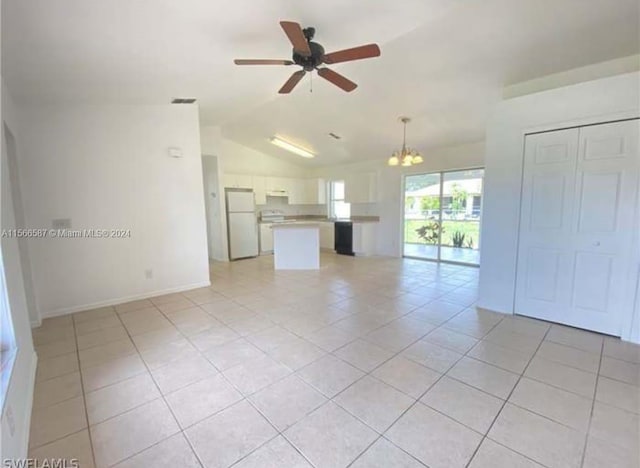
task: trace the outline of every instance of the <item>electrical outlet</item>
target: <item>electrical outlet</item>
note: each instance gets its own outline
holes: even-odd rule
[[[148,279],[152,279],[153,277],[153,271],[152,269],[149,269],[145,270],[145,278]]]

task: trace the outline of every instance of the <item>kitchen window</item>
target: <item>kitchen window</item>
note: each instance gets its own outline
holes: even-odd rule
[[[336,181],[331,181],[329,185],[329,218],[350,218],[350,203],[345,202],[345,183],[341,180]]]

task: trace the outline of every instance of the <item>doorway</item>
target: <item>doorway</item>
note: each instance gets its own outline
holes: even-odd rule
[[[480,230],[484,168],[466,170],[448,171],[404,176],[403,256],[441,262],[478,266],[480,262]]]

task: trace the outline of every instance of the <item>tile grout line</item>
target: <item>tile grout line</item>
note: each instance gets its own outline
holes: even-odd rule
[[[468,306],[464,306],[463,310],[459,312],[445,321],[436,326],[431,330],[425,334],[421,336],[400,350],[391,355],[388,359],[380,363],[370,371],[364,371],[364,375],[342,390],[335,396],[327,400],[334,402],[337,406],[342,408],[338,403],[333,400],[338,397],[341,393],[345,391],[353,385],[360,381],[364,378],[368,376],[377,380],[378,380],[372,373],[378,368],[396,357],[401,355],[403,351],[417,342],[426,339],[424,338],[434,331],[443,328],[448,329],[445,324],[457,316],[464,311],[468,309],[474,305],[472,304]],[[251,394],[252,395],[245,396],[243,394],[243,398],[237,402],[233,403],[236,404],[241,401],[246,400],[269,424],[273,426],[276,431],[277,435],[273,438],[261,445],[261,446],[257,447],[251,452],[246,455],[240,459],[234,462],[234,465],[238,463],[243,459],[249,456],[253,453],[259,449],[264,445],[268,443],[279,435],[282,435],[286,438],[283,433],[285,431],[278,431],[264,414],[256,407],[252,403],[250,398],[253,394],[257,393],[265,388],[278,382],[290,376],[295,375],[298,371],[291,369],[289,369],[293,371],[283,378],[276,381],[272,382],[268,385]],[[550,328],[545,332],[545,336],[541,341],[532,356],[524,370],[521,373],[518,378],[514,387],[505,401],[500,410],[497,414],[487,432],[488,433],[502,411],[518,383],[521,381],[527,368],[530,364],[532,359],[534,358],[540,347],[545,340],[545,338],[549,332],[551,328]],[[324,356],[330,355],[339,360],[362,371],[364,369],[361,369],[347,361],[345,361],[339,356],[335,354],[339,350],[350,345],[358,340],[362,339],[367,334],[363,335],[359,335],[349,342],[344,344],[338,348],[328,352],[323,349]],[[408,312],[404,312],[403,314],[396,317],[392,320],[381,325],[375,329],[371,330],[366,333],[368,334],[376,330],[392,323],[395,321],[405,317],[410,314],[418,308],[423,306],[417,306],[412,308]],[[273,328],[276,326],[287,331],[295,335],[300,339],[313,345],[318,346],[313,343],[308,341],[304,336],[300,335],[293,331],[288,329],[285,324],[286,320],[283,322],[277,322],[273,324]],[[448,370],[441,374],[437,381],[434,382],[409,408],[414,407],[416,402],[420,402],[419,400],[424,397],[424,395],[430,391],[437,382],[441,380],[443,376],[447,375],[447,374],[455,364],[454,363]],[[197,349],[197,354],[205,359],[215,368],[216,368],[225,380],[225,381],[230,383],[233,388],[237,388],[232,384],[231,384],[226,377],[223,371],[222,371],[205,356],[204,357],[204,352]],[[363,454],[367,452],[367,450],[381,438],[385,438],[387,440],[383,435],[379,435],[372,444],[371,444],[351,462],[352,465],[355,461],[359,459]],[[251,307],[255,307],[254,303],[247,303],[251,306],[245,306],[239,303],[235,303],[257,315],[261,314]],[[475,339],[479,342],[484,340],[484,338],[487,334],[486,332],[483,337],[478,339],[477,337],[470,335],[466,335],[466,333],[454,329],[453,332],[462,334],[463,335],[470,336]],[[342,318],[330,323],[326,324],[324,328],[333,325],[337,322],[351,316],[358,314],[357,311],[356,313],[352,313]],[[456,361],[456,364],[461,359],[465,357],[476,359],[471,356],[468,356],[468,354],[473,347],[463,353],[461,353],[462,357]],[[151,376],[155,384],[155,380],[152,375],[150,369],[144,360],[145,367]],[[468,282],[457,286],[455,289],[464,288],[467,283],[471,283],[473,280],[466,281]],[[573,347],[573,346],[562,343],[558,343],[558,344],[582,351],[585,351],[581,349]],[[248,335],[243,335],[237,334],[240,335],[235,339],[238,340],[242,339],[246,340]],[[604,357],[603,358],[603,353],[602,348],[604,345],[603,343],[601,346],[600,365],[601,366],[602,361]],[[272,357],[269,353],[265,353],[265,355],[282,365],[278,360]],[[497,326],[504,320],[505,316],[498,322],[492,327],[490,331]],[[160,310],[160,311],[175,327],[175,323],[168,318],[165,313]],[[229,324],[225,322],[220,322],[224,326],[233,329]],[[433,302],[437,301],[441,299],[442,295],[441,296],[433,299],[428,302]],[[402,390],[396,389],[393,385],[387,384],[396,390],[406,395]],[[476,453],[482,443],[483,439],[488,438],[485,434],[480,444],[476,449]],[[446,346],[443,346],[437,343],[434,343],[435,345],[440,346],[446,349],[452,349]],[[385,431],[385,432],[397,422],[397,418]],[[190,344],[191,340],[189,336],[183,335]],[[495,365],[491,363],[485,363],[488,365],[496,367],[501,369],[500,367]],[[424,367],[429,368],[418,362],[411,360],[413,362]],[[197,382],[192,382],[187,385],[180,388],[185,388]],[[597,378],[599,379],[600,375],[600,366],[598,369]],[[167,407],[168,406],[175,420],[175,415],[167,403]],[[233,405],[230,405],[222,409],[218,412],[223,411]],[[335,303],[324,305],[327,307],[332,307]],[[76,354],[79,359],[79,351],[76,346]],[[139,357],[140,353],[134,342],[134,346],[137,351]],[[203,304],[195,304],[195,307],[199,307],[203,310],[200,306]],[[215,413],[203,419],[206,419],[213,416],[218,413]],[[365,340],[366,342],[375,346],[376,344]],[[593,406],[595,403],[595,397],[593,402],[592,400],[592,412],[593,410]],[[289,442],[295,450],[299,452],[295,446]],[[370,308],[376,308],[376,305],[369,305]],[[231,296],[228,300],[235,302]],[[591,414],[589,422],[589,426],[591,424],[591,420],[592,414]],[[162,392],[160,392],[161,397],[164,399],[164,396]],[[191,445],[189,444],[193,452],[195,453],[195,451]],[[584,447],[582,455],[584,462]],[[83,400],[85,395],[83,386]],[[453,419],[449,416],[443,413],[446,417]],[[162,440],[156,444],[151,445],[153,446],[156,445],[162,442]],[[366,427],[371,427],[366,424],[362,421]],[[154,303],[154,307],[159,310],[157,306]],[[75,320],[74,322],[74,335],[75,333]],[[86,399],[85,401],[85,414],[86,412]],[[258,348],[261,352],[265,352],[262,349]],[[350,297],[346,297],[344,300],[350,299]],[[306,365],[311,365],[314,361],[313,361]],[[485,393],[487,393],[480,389],[476,389]],[[77,346],[77,333],[76,335],[76,344]],[[461,382],[465,385],[470,385],[463,382]],[[379,434],[374,428],[373,431]],[[448,294],[452,291],[445,293],[444,295]],[[130,334],[128,334],[129,338],[132,338]],[[353,415],[357,420],[361,420]],[[184,430],[179,431],[184,434]],[[151,447],[146,447],[143,451],[147,449]],[[475,456],[475,451],[471,460],[473,460],[473,456]],[[457,350],[453,350],[451,351],[460,352]],[[539,416],[549,419],[542,415]],[[206,310],[204,312],[210,315]],[[228,343],[224,343],[219,346],[221,346]],[[438,410],[434,409],[434,411],[439,412]],[[321,405],[322,406],[326,404],[326,402]],[[405,453],[403,449],[399,448],[401,450]],[[304,454],[301,454],[305,459]],[[179,330],[178,330],[181,334],[183,333]],[[485,361],[479,360],[483,363]],[[512,371],[506,370],[510,373]],[[409,395],[410,398],[414,398],[413,397]],[[317,410],[317,408],[310,412]],[[309,314],[303,314],[306,316]],[[433,324],[429,322],[425,323]],[[234,339],[229,341],[235,341]],[[170,363],[166,364],[170,366]],[[81,374],[81,369],[79,369],[79,370]],[[441,371],[435,371],[439,373]],[[351,415],[348,411],[346,412]],[[201,422],[202,420],[195,423]],[[213,290],[217,293],[219,292]],[[546,384],[552,386],[554,385]],[[472,385],[471,387],[475,389]],[[466,428],[467,426],[463,424]],[[453,275],[454,273],[449,274]],[[187,299],[189,298],[185,296]],[[317,359],[321,359],[321,357]],[[400,417],[402,417],[403,413]],[[454,419],[454,421],[458,421]],[[299,376],[296,377],[300,378]],[[597,392],[597,385],[596,390]],[[411,456],[410,454],[407,455]],[[157,388],[157,382],[156,385]],[[585,444],[586,447],[586,441]]]
[[[368,449],[380,439],[382,438],[393,445],[395,447],[417,460],[415,456],[407,452],[402,448],[397,445],[391,440],[384,435],[407,413],[419,403],[425,405],[420,400],[436,385],[437,385],[439,381],[443,379],[449,370],[455,366],[455,365],[467,355],[459,353],[462,355],[449,367],[448,371],[442,372],[433,370],[436,372],[440,373],[440,375],[427,389],[422,392],[420,396],[395,419],[393,421],[382,433],[378,433],[375,429],[374,431],[380,435],[362,452],[347,466],[350,466],[357,461],[360,457],[364,455]],[[465,308],[426,334],[421,338],[413,342],[401,350],[395,355],[393,357],[399,356],[404,351],[410,347],[418,341],[422,339],[434,330],[438,328],[467,309]],[[434,410],[450,419],[459,422],[449,416],[442,413],[434,409]],[[377,368],[385,364],[383,363],[378,366],[370,372],[374,372]],[[499,324],[502,320],[498,321],[492,328],[492,329]],[[420,460],[417,461],[424,465]],[[429,369],[431,369],[426,366],[422,366]],[[415,364],[423,365],[419,363]],[[376,378],[373,375],[372,378]],[[411,395],[410,398],[414,398]],[[408,395],[403,392],[403,394]]]
[[[154,307],[157,309],[158,309],[156,305],[154,303]],[[161,311],[160,311],[163,315],[165,315],[166,318],[166,314],[165,314]],[[401,352],[397,352],[396,355],[397,355]],[[394,357],[392,354],[391,358],[388,359],[390,359]],[[145,366],[148,370],[148,366],[145,365]],[[412,344],[414,343],[412,343],[407,346],[410,346]],[[340,359],[340,358],[336,356],[336,358]],[[120,316],[118,313],[118,318]],[[418,341],[420,339],[419,337],[418,340],[415,341]],[[139,352],[138,350],[138,354],[139,356]],[[161,394],[162,396],[162,392],[160,392]],[[420,337],[423,338],[424,336],[423,334],[423,337]],[[136,348],[137,350],[137,345]],[[201,354],[203,353],[198,353]],[[398,318],[400,318],[399,316]],[[367,375],[366,373],[365,375]],[[205,310],[205,312],[206,312],[206,311]],[[405,313],[405,315],[406,315],[406,314]],[[167,318],[168,318],[168,317],[167,316]],[[170,320],[170,319],[169,318],[169,320]],[[175,324],[174,323],[174,325],[175,325]],[[225,323],[225,325],[226,325],[226,324]],[[127,331],[128,333],[128,330]],[[129,336],[130,336],[130,335],[129,334]],[[188,337],[187,338],[188,340]],[[303,339],[304,339],[304,338],[303,337]],[[356,339],[357,339],[357,338],[356,337]],[[354,341],[355,341],[355,340],[354,339]],[[346,346],[346,345],[345,344],[345,346]],[[198,349],[198,351],[199,351],[199,350]],[[335,350],[334,349],[334,351],[335,351]],[[330,351],[330,353],[331,353],[331,352]],[[214,367],[215,367],[215,366],[214,365]],[[150,372],[150,371],[149,370],[149,372]],[[224,377],[224,374],[223,375]],[[126,380],[126,379],[125,378],[125,380]]]
[[[496,414],[484,435],[480,443],[476,448],[472,456],[466,466],[468,468],[478,452],[479,448],[481,447],[485,440],[489,438],[488,435],[506,406],[518,385],[522,379],[531,362],[532,361],[542,345],[552,326],[549,326],[539,343],[534,353],[532,354],[525,367],[519,375],[509,394],[503,401],[503,403],[500,409]],[[506,448],[526,458],[542,465],[543,464],[509,447]]]
[[[591,431],[591,427],[593,418],[600,377],[600,373],[604,356],[604,351],[605,339],[602,339],[600,359],[598,365],[598,370],[596,378],[596,381],[593,392],[593,397],[589,415],[589,419],[585,435],[580,464],[580,468],[584,466],[586,455],[586,450],[588,445],[589,437]]]
[[[91,427],[89,422],[87,405],[86,396],[84,388],[84,380],[80,358],[80,351],[78,348],[78,338],[75,319],[72,315],[72,319],[74,334],[74,341],[76,346],[76,350],[78,363],[78,370],[80,378],[81,390],[82,394],[83,406],[87,428],[87,432],[94,466],[97,466],[93,444],[93,441]],[[115,307],[113,310],[115,314]]]
[[[155,379],[148,365],[140,353],[140,351],[134,341],[132,336],[122,320],[121,316],[116,312],[116,314],[123,327],[125,328],[127,335],[148,372],[149,376],[156,387],[160,395],[160,397],[154,400],[162,399],[164,404],[169,411],[179,431],[166,437],[147,447],[121,460],[119,460],[114,464],[118,464],[130,459],[142,453],[152,447],[159,444],[180,433],[186,441],[201,467],[202,468],[205,466],[200,458],[192,446],[191,443],[184,433],[181,426],[178,421],[174,412],[168,403],[163,393]],[[168,320],[168,318],[152,301],[153,307]],[[146,402],[136,407],[137,408],[141,407],[151,402]],[[132,410],[128,410],[113,417],[116,417]]]
[[[348,414],[363,424],[368,428],[378,435],[369,446],[368,446],[359,454],[356,457],[349,465],[353,463],[363,454],[375,443],[379,440],[382,436],[376,429],[372,428],[366,423],[342,407],[335,399],[339,395],[363,379],[368,376],[377,380],[371,373],[376,369],[395,357],[399,355],[407,348],[411,346],[416,342],[420,340],[429,333],[435,329],[435,328],[424,335],[417,339],[413,341],[399,351],[394,354],[389,358],[381,363],[369,372],[364,372],[364,375],[357,379],[349,385],[343,389],[337,394],[330,398],[328,398],[318,389],[303,379],[301,379],[304,383],[312,388],[317,391],[328,400],[318,407],[305,414],[304,418],[305,417],[331,402],[340,408]],[[284,433],[287,430],[301,420],[301,419],[295,423],[289,426],[283,431],[279,431],[271,422],[268,417],[259,410],[253,403],[249,397],[253,395],[272,385],[273,385],[293,375],[294,375],[298,378],[302,378],[300,376],[296,375],[298,371],[310,365],[328,355],[331,355],[335,358],[351,366],[360,371],[363,370],[345,361],[341,358],[333,354],[336,351],[351,344],[361,338],[360,335],[353,340],[332,351],[323,350],[327,354],[309,363],[296,371],[295,370],[291,373],[281,379],[279,379],[260,389],[245,398],[253,408],[260,413],[274,428],[278,433],[280,435],[299,453],[313,466],[313,464],[295,445]],[[410,311],[373,330],[368,333],[370,333],[386,325],[407,315]],[[264,445],[270,441],[268,441],[256,448],[245,456],[243,459],[249,456],[254,452]],[[395,446],[400,450],[415,459],[411,454],[409,454],[399,447]],[[299,335],[295,335],[299,338],[309,342],[307,339]],[[457,313],[462,313],[466,308],[465,308]],[[410,398],[414,398],[402,392],[401,392]],[[223,372],[222,373],[224,378],[226,379],[226,377]],[[435,382],[428,388],[430,388],[437,382]],[[369,309],[374,306],[368,305]],[[281,324],[277,324],[275,325],[281,327]],[[348,316],[355,315],[356,314],[351,314]],[[412,404],[407,410],[413,406]],[[239,459],[234,465],[240,461]],[[230,382],[229,382],[232,386],[234,385]],[[443,373],[440,378],[444,375]],[[401,414],[399,417],[403,416]],[[296,333],[292,332],[294,334]],[[310,342],[312,344],[316,345]]]

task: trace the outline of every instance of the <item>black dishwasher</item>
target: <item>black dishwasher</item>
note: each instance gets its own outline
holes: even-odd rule
[[[353,226],[352,222],[338,221],[334,223],[334,247],[337,254],[346,255],[354,256],[353,247]]]

